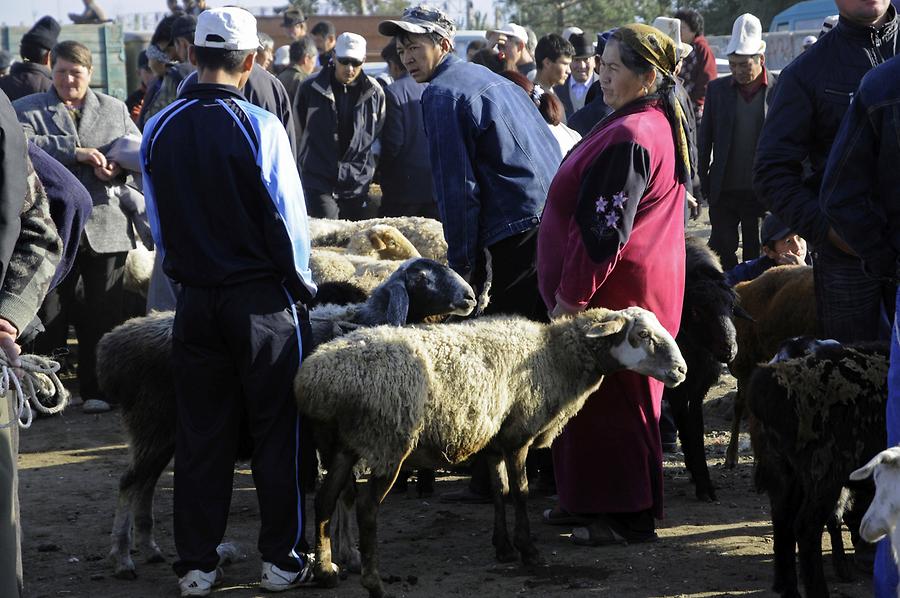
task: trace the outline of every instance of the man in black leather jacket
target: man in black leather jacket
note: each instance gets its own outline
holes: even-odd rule
[[[836,0],[841,17],[835,28],[783,70],[758,144],[754,173],[754,187],[758,195],[779,218],[813,245],[815,252],[815,276],[818,316],[824,337],[841,341],[872,340],[890,333],[883,313],[891,313],[892,289],[864,274],[859,259],[830,226],[819,206],[819,192],[828,156],[841,122],[863,76],[874,67],[895,55],[897,47],[898,14],[888,1]]]

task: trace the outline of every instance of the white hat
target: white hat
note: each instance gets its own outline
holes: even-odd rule
[[[280,66],[286,66],[290,64],[290,45],[284,45],[277,48],[275,52],[274,57],[273,64]]]
[[[366,57],[366,40],[360,35],[354,33],[346,32],[338,36],[335,47],[335,58],[349,58],[364,62]]]
[[[584,31],[580,28],[576,26],[571,26],[564,28],[561,35],[564,39],[568,40],[573,35],[584,35]]]
[[[496,33],[505,35],[508,37],[514,37],[523,42],[527,42],[528,38],[528,34],[526,30],[523,26],[513,23],[509,23],[501,29],[491,30],[487,33],[491,34]]]
[[[765,53],[766,44],[762,37],[762,26],[760,20],[755,16],[749,13],[746,13],[739,16],[734,23],[731,37],[726,50],[726,55],[736,54],[746,56],[753,56]]]
[[[652,26],[664,33],[673,40],[677,48],[677,59],[682,60],[688,56],[693,50],[693,46],[681,41],[681,19],[665,17],[656,17]]]
[[[839,20],[839,15],[831,15],[824,18],[822,26],[820,30],[819,37],[823,35],[832,30]]]
[[[229,50],[256,50],[259,45],[256,19],[251,13],[244,9],[236,7],[207,9],[198,16],[194,39],[194,45],[200,47],[215,48]]]
[[[812,35],[808,35],[803,38],[802,46],[805,48],[811,46],[816,43],[818,38],[816,36]]]

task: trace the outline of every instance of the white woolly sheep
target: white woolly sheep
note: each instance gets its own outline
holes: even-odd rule
[[[439,221],[422,217],[396,217],[392,218],[381,218],[358,221],[319,219],[314,218],[310,219],[310,235],[313,246],[331,246],[346,247],[352,234],[357,231],[377,225],[388,225],[396,227],[412,244],[420,253],[424,257],[446,263],[447,244],[444,238],[442,225]]]
[[[875,497],[864,516],[859,531],[862,539],[873,544],[886,536],[890,536],[893,560],[900,565],[900,527],[898,527],[898,516],[900,516],[900,445],[883,450],[866,464],[849,475],[851,480],[858,481],[873,477],[876,487]],[[900,588],[898,588],[898,598],[900,598]]]
[[[153,537],[153,498],[156,482],[175,452],[176,403],[170,363],[174,312],[162,312],[128,321],[105,335],[97,346],[97,371],[99,384],[104,393],[119,403],[131,454],[131,462],[120,478],[117,508],[113,525],[110,557],[114,564],[116,577],[133,578],[135,567],[130,554],[133,522],[138,544],[148,562],[160,562],[163,557]],[[426,317],[443,314],[469,315],[476,304],[473,290],[460,276],[447,267],[432,260],[420,258],[407,261],[363,303],[346,305],[319,305],[310,310],[313,348],[343,332],[340,324],[347,323],[354,327],[389,323],[393,325],[423,321]],[[345,553],[344,560],[352,560],[352,555]]]
[[[127,253],[124,269],[123,280],[123,286],[125,290],[134,292],[146,298],[155,259],[155,252],[145,248],[143,244],[138,243],[136,248]]]
[[[738,353],[729,365],[730,371],[737,380],[737,391],[735,398],[730,441],[726,451],[725,468],[732,468],[736,465],[741,421],[746,412],[746,387],[757,364],[768,361],[778,350],[782,342],[790,338],[808,336],[818,336],[818,328],[813,272],[810,266],[779,266],[768,270],[755,279],[736,285],[735,290],[738,296],[738,305],[753,319],[735,319]]]
[[[799,569],[806,596],[826,598],[828,593],[822,562],[822,529],[827,526],[832,537],[833,559],[837,575],[844,580],[852,576],[843,549],[840,530],[848,487],[854,491],[860,508],[865,508],[865,486],[848,479],[858,464],[876,455],[885,445],[885,411],[888,361],[886,347],[878,344],[842,345],[834,341],[812,341],[807,338],[786,341],[771,363],[761,364],[752,375],[746,388],[755,461],[755,486],[769,495],[773,526],[774,590],[785,597],[798,598],[795,547],[799,547]],[[809,349],[809,353],[796,357],[790,346]],[[848,523],[855,538],[854,526]]]
[[[460,323],[400,328],[383,327],[359,330],[321,346],[299,368],[294,387],[300,411],[316,422],[317,433],[330,435],[329,472],[316,497],[316,576],[324,585],[334,585],[329,525],[339,494],[349,485],[357,463],[370,469],[369,481],[359,489],[357,505],[363,585],[374,598],[385,594],[376,566],[376,510],[405,463],[412,467],[443,467],[458,463],[482,450],[492,467],[495,515],[493,541],[499,561],[516,560],[518,550],[527,564],[541,561],[531,538],[526,510],[527,482],[523,466],[530,446],[547,447],[600,384],[604,375],[626,369],[660,379],[672,387],[684,380],[686,367],[674,340],[649,311],[633,307],[620,311],[593,309],[546,325],[515,317],[488,317]],[[516,514],[514,541],[510,541],[505,519],[500,470],[505,461]]]

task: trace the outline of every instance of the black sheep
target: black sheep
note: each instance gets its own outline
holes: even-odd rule
[[[731,362],[737,351],[736,334],[733,317],[746,315],[736,305],[736,294],[727,282],[718,258],[701,239],[687,237],[686,242],[686,270],[685,293],[680,329],[676,339],[688,367],[686,382],[674,388],[666,388],[663,397],[670,405],[680,437],[686,465],[693,479],[697,498],[704,501],[715,501],[716,497],[707,466],[704,443],[703,401],[710,388],[718,381],[723,363]]]
[[[848,578],[849,571],[840,539],[840,520],[846,497],[845,488],[860,489],[864,487],[848,481],[849,474],[862,463],[866,462],[886,446],[885,411],[887,392],[888,349],[886,344],[841,345],[833,341],[815,341],[807,338],[787,340],[771,363],[760,365],[751,376],[747,389],[751,436],[755,457],[754,481],[757,489],[769,495],[771,506],[775,576],[773,589],[785,597],[799,597],[794,547],[799,545],[799,569],[807,597],[828,597],[822,562],[821,534],[826,525],[832,535],[834,563],[839,577]],[[856,505],[864,511],[867,505]]]

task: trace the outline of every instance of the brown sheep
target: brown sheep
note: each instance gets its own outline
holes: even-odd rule
[[[753,372],[759,362],[767,362],[777,353],[782,342],[789,338],[804,336],[819,337],[814,286],[813,269],[808,266],[781,266],[772,268],[753,280],[741,283],[735,287],[739,300],[739,304],[754,320],[735,319],[738,352],[729,367],[737,382],[730,442],[726,453],[725,466],[730,469],[736,465],[740,424],[746,408],[746,387]]]

